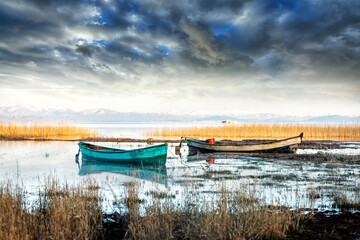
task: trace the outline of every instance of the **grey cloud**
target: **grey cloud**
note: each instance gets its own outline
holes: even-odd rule
[[[38,38],[44,39],[49,36],[56,37],[60,38],[62,33],[58,25],[49,21],[37,22],[32,19],[28,19],[20,13],[11,9],[8,9],[0,5],[0,29],[1,33],[0,36],[0,40],[7,43],[11,45],[11,44],[22,41],[29,40],[29,38],[39,39]]]
[[[199,23],[191,24],[189,20],[183,17],[180,22],[180,27],[189,37],[189,44],[197,57],[206,61],[212,64],[216,64],[221,61],[226,60],[222,53],[218,51],[216,46],[214,42],[214,38],[212,33],[209,30],[206,25]]]
[[[78,52],[82,54],[86,57],[90,57],[91,58],[93,54],[93,53],[98,52],[102,49],[98,46],[90,45],[76,45],[76,52]]]
[[[197,88],[186,92],[198,92],[202,83],[217,89],[220,81],[225,81],[235,86],[241,86],[246,82],[260,86],[265,83],[281,81],[291,84],[298,82],[311,87],[315,80],[321,85],[341,79],[344,83],[359,88],[360,62],[359,52],[360,42],[360,2],[355,0],[341,1],[314,1],[310,0],[300,1],[267,0],[189,1],[144,0],[127,1],[72,1],[18,0],[0,3],[0,65],[22,64],[26,70],[13,71],[14,79],[20,79],[22,75],[33,73],[46,79],[53,77],[53,85],[61,78],[61,73],[76,80],[82,87],[85,76],[101,86],[100,81],[115,84],[126,84],[137,83],[133,91],[150,91],[158,83],[162,83],[161,88],[174,88],[180,92],[190,86]],[[235,96],[242,89],[234,87],[232,91]],[[48,71],[37,69],[46,66],[50,66]],[[329,94],[333,93],[333,89],[328,88]],[[192,85],[195,77],[197,83]]]

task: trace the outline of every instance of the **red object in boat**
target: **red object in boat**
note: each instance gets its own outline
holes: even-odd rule
[[[210,158],[206,160],[208,163],[215,163],[215,159],[214,158]]]
[[[91,149],[96,150],[100,150],[103,148],[100,146],[90,146]]]
[[[209,139],[208,140],[207,138],[206,143],[210,144],[214,144],[215,143],[215,139],[213,138]]]

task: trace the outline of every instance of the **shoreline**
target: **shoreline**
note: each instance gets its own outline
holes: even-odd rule
[[[64,139],[60,138],[37,138],[15,137],[0,137],[0,141],[70,141],[93,142],[148,142],[150,141],[156,143],[161,143],[166,141],[170,143],[178,143],[185,141],[180,139],[166,139],[142,138],[144,139],[138,138],[123,138],[107,137],[85,138]],[[299,147],[305,146],[312,149],[329,149],[344,148],[340,145],[356,142],[360,142],[360,141],[348,140],[341,140],[343,141],[335,140],[306,140],[301,143]],[[246,139],[238,141],[243,141],[248,143],[254,142],[265,141],[263,142],[274,141],[268,139]],[[222,141],[229,139],[222,139],[218,141]],[[235,142],[239,140],[233,140]]]

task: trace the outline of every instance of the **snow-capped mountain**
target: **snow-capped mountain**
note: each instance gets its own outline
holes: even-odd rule
[[[187,121],[219,121],[228,120],[240,122],[269,122],[276,123],[276,122],[285,123],[360,123],[360,116],[343,116],[339,115],[319,116],[288,116],[272,114],[258,114],[236,115],[207,115],[185,114],[181,115],[160,113],[148,113],[126,112],[118,112],[113,110],[101,108],[82,111],[75,111],[68,109],[31,109],[18,106],[14,106],[10,107],[0,107],[0,120],[7,121],[11,120],[16,121],[49,121],[92,122],[151,122],[172,121],[176,122]]]

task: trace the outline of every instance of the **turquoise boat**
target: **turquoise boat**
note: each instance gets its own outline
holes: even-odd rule
[[[112,163],[100,161],[94,161],[83,155],[82,160],[80,165],[79,163],[79,175],[82,176],[90,174],[96,174],[107,173],[118,174],[127,176],[134,177],[144,180],[153,181],[159,183],[165,184],[167,177],[166,166],[163,164],[155,165],[157,164],[140,165],[136,165],[117,163]]]
[[[135,164],[165,164],[167,155],[168,146],[167,141],[163,144],[142,148],[127,150],[106,147],[95,145],[89,143],[79,142],[78,145],[83,156],[99,161],[118,163]]]

